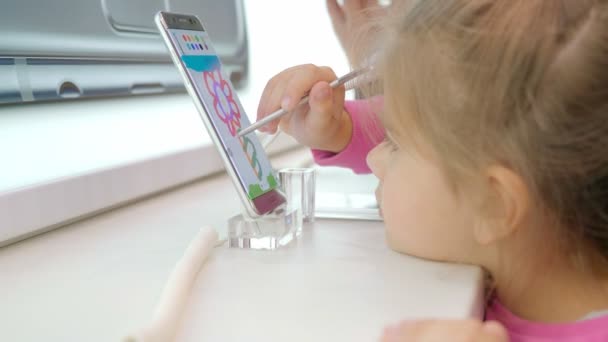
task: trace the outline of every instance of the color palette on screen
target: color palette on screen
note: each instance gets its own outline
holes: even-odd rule
[[[186,47],[190,50],[204,50],[208,49],[207,45],[202,37],[201,37],[197,35],[192,35],[184,34],[183,33],[182,38],[185,43]]]

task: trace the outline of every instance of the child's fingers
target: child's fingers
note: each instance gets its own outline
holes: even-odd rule
[[[279,104],[283,94],[284,82],[278,84],[268,91],[267,95],[263,95],[264,103],[261,102],[258,110],[258,114],[257,121],[271,114],[280,108]],[[279,122],[279,118],[268,123],[260,128],[261,131],[269,133],[275,133],[277,129]],[[283,117],[291,115],[289,113]]]
[[[267,84],[264,90],[258,107],[257,120],[261,119],[281,108],[292,111],[298,103],[302,97],[304,97],[315,83],[321,80],[331,80],[335,79],[335,74],[330,68],[324,67],[319,67],[309,64],[290,68],[273,77]],[[275,132],[280,120],[274,120],[260,130],[271,133]]]
[[[259,120],[270,114],[280,108],[280,101],[282,97],[286,83],[291,77],[293,73],[296,73],[301,66],[295,66],[297,67],[292,67],[285,70],[275,76],[268,81],[262,93],[258,107],[256,120]],[[273,125],[268,125],[260,129],[263,131],[268,131],[268,128],[272,128],[276,129],[276,123]]]
[[[340,5],[337,0],[327,0],[326,3],[328,11],[334,22],[335,21],[336,21],[341,24],[345,21],[345,16],[343,11]]]
[[[355,13],[361,11],[364,7],[363,0],[344,0],[344,2],[343,6],[346,12],[353,13]]]
[[[304,65],[297,73],[293,73],[288,81],[284,90],[283,96],[280,102],[282,108],[289,111],[293,110],[299,102],[301,98],[305,96],[317,82],[323,81],[328,82],[335,80],[337,78],[334,72],[329,67],[319,67],[311,64],[309,65]]]
[[[332,111],[333,107],[332,89],[327,82],[320,81],[316,83],[312,88],[310,92],[309,102],[310,110],[311,115],[324,119],[332,117],[333,115]]]
[[[289,111],[293,111],[300,101],[311,89],[317,82],[322,81],[328,82],[334,80],[336,77],[335,73],[328,67],[318,67],[311,64],[293,67],[282,72],[271,79],[267,84],[264,90],[258,107],[257,120],[261,119],[281,108],[285,109]],[[283,125],[289,118],[291,114],[287,114],[283,120],[274,120],[264,126],[261,130],[272,133],[276,132],[279,122],[283,121]]]
[[[328,83],[322,81],[315,84],[311,90],[310,94],[309,105],[310,108],[308,120],[314,121],[319,123],[318,127],[322,127],[330,122],[330,121],[339,119],[342,113],[343,101],[339,100],[344,98],[344,88],[342,87],[332,89]]]

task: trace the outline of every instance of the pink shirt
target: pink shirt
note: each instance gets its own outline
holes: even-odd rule
[[[357,100],[353,101],[345,101],[345,107],[346,111],[351,117],[353,129],[350,143],[339,153],[335,153],[319,150],[312,150],[314,160],[318,165],[327,166],[338,166],[352,169],[356,173],[372,173],[366,162],[367,154],[384,139],[384,130],[372,106],[376,107],[379,102],[372,100]]]
[[[508,331],[510,338],[510,342],[604,342],[608,341],[608,314],[600,315],[599,317],[586,319],[569,323],[555,324],[539,323],[525,320],[516,316],[506,308],[495,298],[486,309],[486,320],[492,320],[500,322]]]

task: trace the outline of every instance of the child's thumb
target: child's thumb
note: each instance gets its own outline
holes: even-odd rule
[[[311,113],[316,116],[319,115],[324,119],[328,119],[333,116],[339,115],[341,113],[333,113],[334,109],[333,89],[329,85],[327,82],[319,82],[314,85],[310,92],[309,104]]]

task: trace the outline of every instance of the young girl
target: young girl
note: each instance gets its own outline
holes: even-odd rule
[[[377,112],[386,130],[386,140],[370,152],[366,161],[380,181],[377,195],[384,217],[388,245],[396,251],[434,260],[476,264],[487,270],[492,280],[490,287],[493,293],[486,309],[486,322],[417,322],[386,328],[385,341],[415,340],[423,337],[439,341],[507,341],[525,341],[608,341],[608,149],[608,0],[411,0],[397,22],[389,24],[379,67],[385,96],[365,105],[344,102],[343,90],[331,90],[326,83],[336,77],[330,69],[305,66],[288,69],[269,82],[260,104],[259,115],[271,112],[280,104],[289,110],[311,86],[311,104],[267,128],[272,132],[278,123],[282,129],[316,150],[317,158],[336,158],[352,167],[363,158],[357,154],[374,144],[382,131],[364,137],[363,111]],[[374,102],[382,102],[383,109],[375,108]]]

